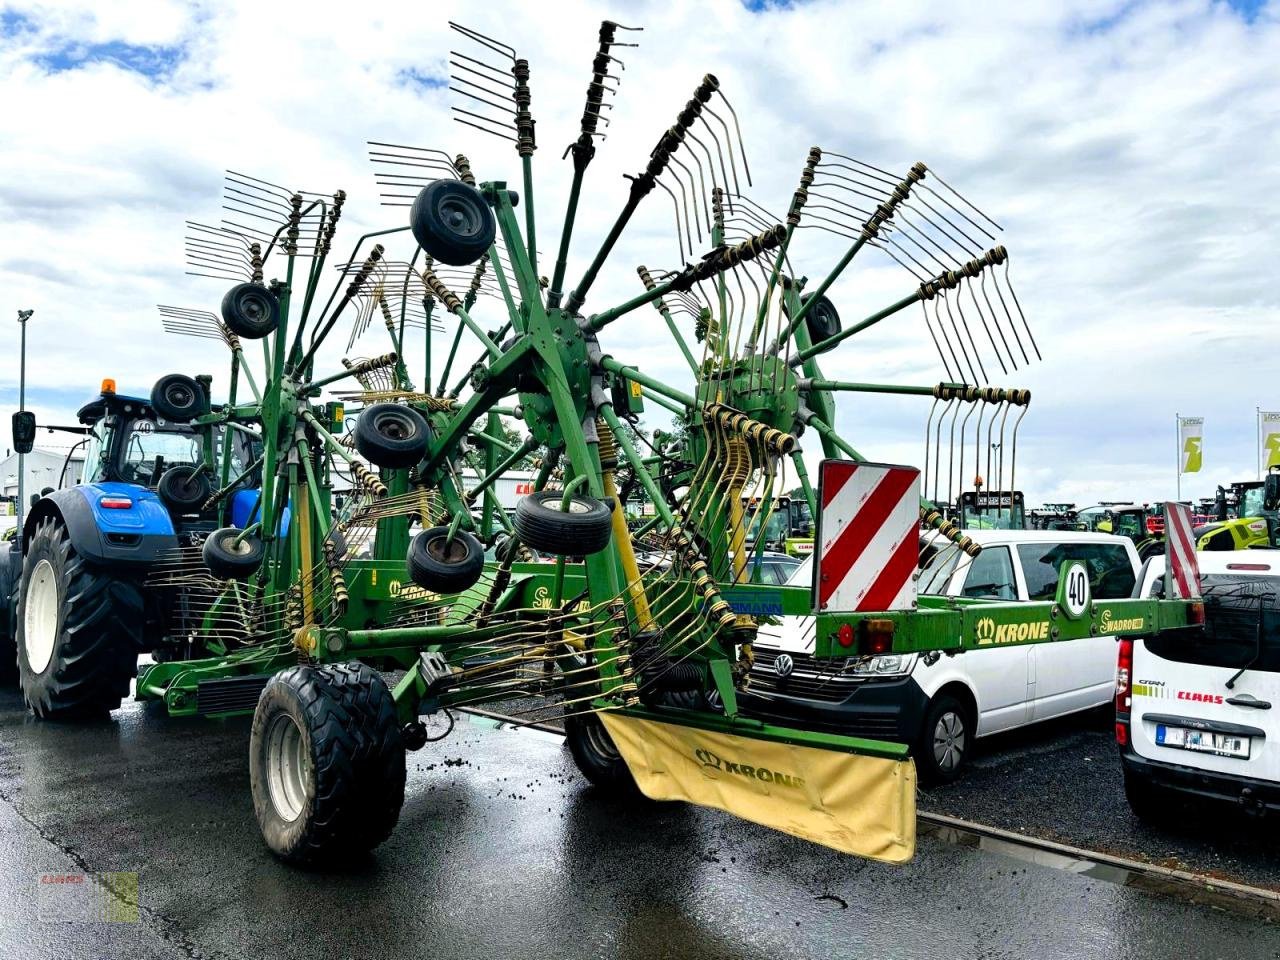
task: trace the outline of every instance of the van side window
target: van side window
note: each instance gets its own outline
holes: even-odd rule
[[[962,596],[972,598],[990,598],[1008,600],[1017,600],[1017,595],[1011,556],[1008,547],[986,547],[969,565]]]
[[[951,544],[937,551],[925,565],[919,576],[918,585],[918,593],[932,595],[944,595],[962,551]]]
[[[1063,563],[1074,560],[1084,564],[1088,573],[1092,595],[1099,599],[1117,599],[1131,596],[1136,580],[1130,555],[1121,543],[1030,543],[1017,545],[1030,600],[1053,600],[1056,593],[1059,571]]]

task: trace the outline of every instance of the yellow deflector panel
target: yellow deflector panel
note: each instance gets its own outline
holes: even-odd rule
[[[882,758],[754,739],[604,712],[598,714],[645,795],[656,800],[680,800],[723,810],[741,818],[845,852],[888,862],[903,863],[914,855],[916,819],[915,802],[916,778],[913,760]]]

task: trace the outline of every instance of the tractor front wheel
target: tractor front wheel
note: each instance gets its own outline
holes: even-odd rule
[[[139,649],[136,639],[143,625],[142,597],[135,585],[114,578],[106,571],[91,565],[75,552],[65,527],[54,518],[43,520],[31,540],[24,560],[18,606],[17,661],[25,700],[37,717],[49,719],[80,719],[99,716],[119,707],[136,673]]]
[[[379,674],[366,664],[350,663],[321,666],[301,665],[286,669],[271,679],[263,690],[254,715],[250,738],[250,771],[252,799],[262,834],[271,851],[285,861],[310,864],[332,862],[372,850],[391,834],[403,805],[406,774],[405,751],[393,697]]]

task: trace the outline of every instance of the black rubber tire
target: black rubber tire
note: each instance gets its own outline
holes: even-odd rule
[[[423,459],[429,449],[431,433],[427,422],[418,411],[404,405],[393,403],[378,403],[364,409],[356,421],[354,433],[356,447],[360,454],[376,466],[395,469],[413,466]]]
[[[157,493],[169,508],[176,513],[197,513],[211,495],[212,489],[207,473],[201,472],[198,476],[194,476],[197,467],[179,465],[168,468],[161,477],[157,487]]]
[[[250,779],[254,809],[264,840],[275,855],[288,862],[303,864],[333,863],[372,850],[391,835],[403,805],[406,775],[405,751],[393,697],[379,673],[363,663],[297,665],[275,675],[262,691],[254,714],[250,737]],[[300,749],[304,754],[300,811],[290,821],[273,802],[267,743],[273,730],[288,730],[287,716],[296,724]]]
[[[410,219],[411,230],[419,245],[439,263],[455,266],[469,265],[481,258],[493,243],[496,235],[496,219],[479,191],[460,181],[442,178],[429,184],[420,191],[411,208]]]
[[[919,734],[912,750],[916,765],[919,782],[923,785],[937,785],[953,782],[961,775],[971,756],[974,744],[975,720],[969,707],[954,696],[945,693],[933,698],[929,705]],[[940,759],[936,754],[935,735],[946,736],[946,732],[938,729],[946,717],[950,717],[962,725],[962,733],[951,746],[954,751],[958,746],[958,753],[953,764],[949,764],[945,757]]]
[[[262,339],[275,331],[279,325],[280,315],[278,298],[268,287],[257,283],[241,283],[229,289],[222,300],[221,309],[222,320],[232,332],[245,339]]]
[[[560,510],[564,493],[557,491],[540,491],[523,496],[517,504],[513,527],[521,542],[533,549],[553,555],[582,556],[598,552],[608,545],[612,531],[611,513],[609,504],[588,496],[574,495],[570,499],[568,512]]]
[[[254,535],[247,536],[235,547],[232,542],[243,532],[239,528],[228,527],[216,530],[207,537],[202,548],[202,558],[205,565],[215,577],[222,579],[244,580],[256,572],[261,565],[265,556],[265,546],[260,538]]]
[[[142,595],[134,584],[114,578],[108,571],[91,565],[77,554],[62,523],[50,517],[40,523],[30,541],[24,560],[18,607],[17,662],[25,701],[37,717],[48,719],[95,719],[120,706],[136,673],[139,648],[136,638],[142,633],[144,617]],[[25,622],[32,578],[45,562],[56,586],[53,650],[47,663],[35,670],[29,659]]]
[[[453,540],[446,550],[449,527],[438,526],[421,531],[411,540],[407,557],[409,577],[418,587],[438,593],[458,593],[474,585],[480,578],[484,565],[484,547],[470,532],[460,530],[456,532]]]
[[[808,311],[804,319],[812,342],[816,344],[838,334],[842,328],[839,313],[830,299],[824,296]],[[813,294],[807,294],[802,299],[802,304],[806,303],[812,298]]]
[[[612,798],[629,801],[640,800],[644,797],[625,761],[618,752],[600,718],[594,713],[568,715],[564,721],[566,741],[575,764],[583,775],[592,785]]]
[[[182,374],[170,374],[159,379],[154,386],[151,395],[151,405],[163,419],[177,423],[186,423],[206,412],[208,405],[203,386],[193,378]]]
[[[17,662],[17,611],[18,591],[21,580],[22,558],[20,553],[9,544],[0,542],[0,564],[6,565],[0,572],[0,602],[4,602],[4,609],[0,616],[0,689],[12,689],[18,687],[19,673]]]
[[[1169,823],[1173,801],[1171,793],[1165,789],[1145,779],[1125,772],[1124,777],[1124,791],[1129,807],[1137,818],[1146,823],[1157,825]]]

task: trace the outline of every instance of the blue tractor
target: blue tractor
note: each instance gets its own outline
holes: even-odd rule
[[[173,628],[181,596],[152,586],[147,578],[182,546],[201,543],[232,510],[231,491],[214,491],[220,461],[227,456],[236,477],[249,470],[235,497],[256,496],[251,468],[257,452],[251,429],[227,430],[209,401],[209,379],[172,374],[158,380],[149,399],[120,395],[111,380],[78,414],[86,452],[81,483],[46,494],[33,504],[9,550],[0,553],[0,587],[11,600],[0,647],[10,681],[15,673],[31,711],[41,718],[78,719],[101,715],[119,706],[136,674],[139,654],[150,653],[157,659],[173,659],[200,653],[181,650],[182,639]]]

